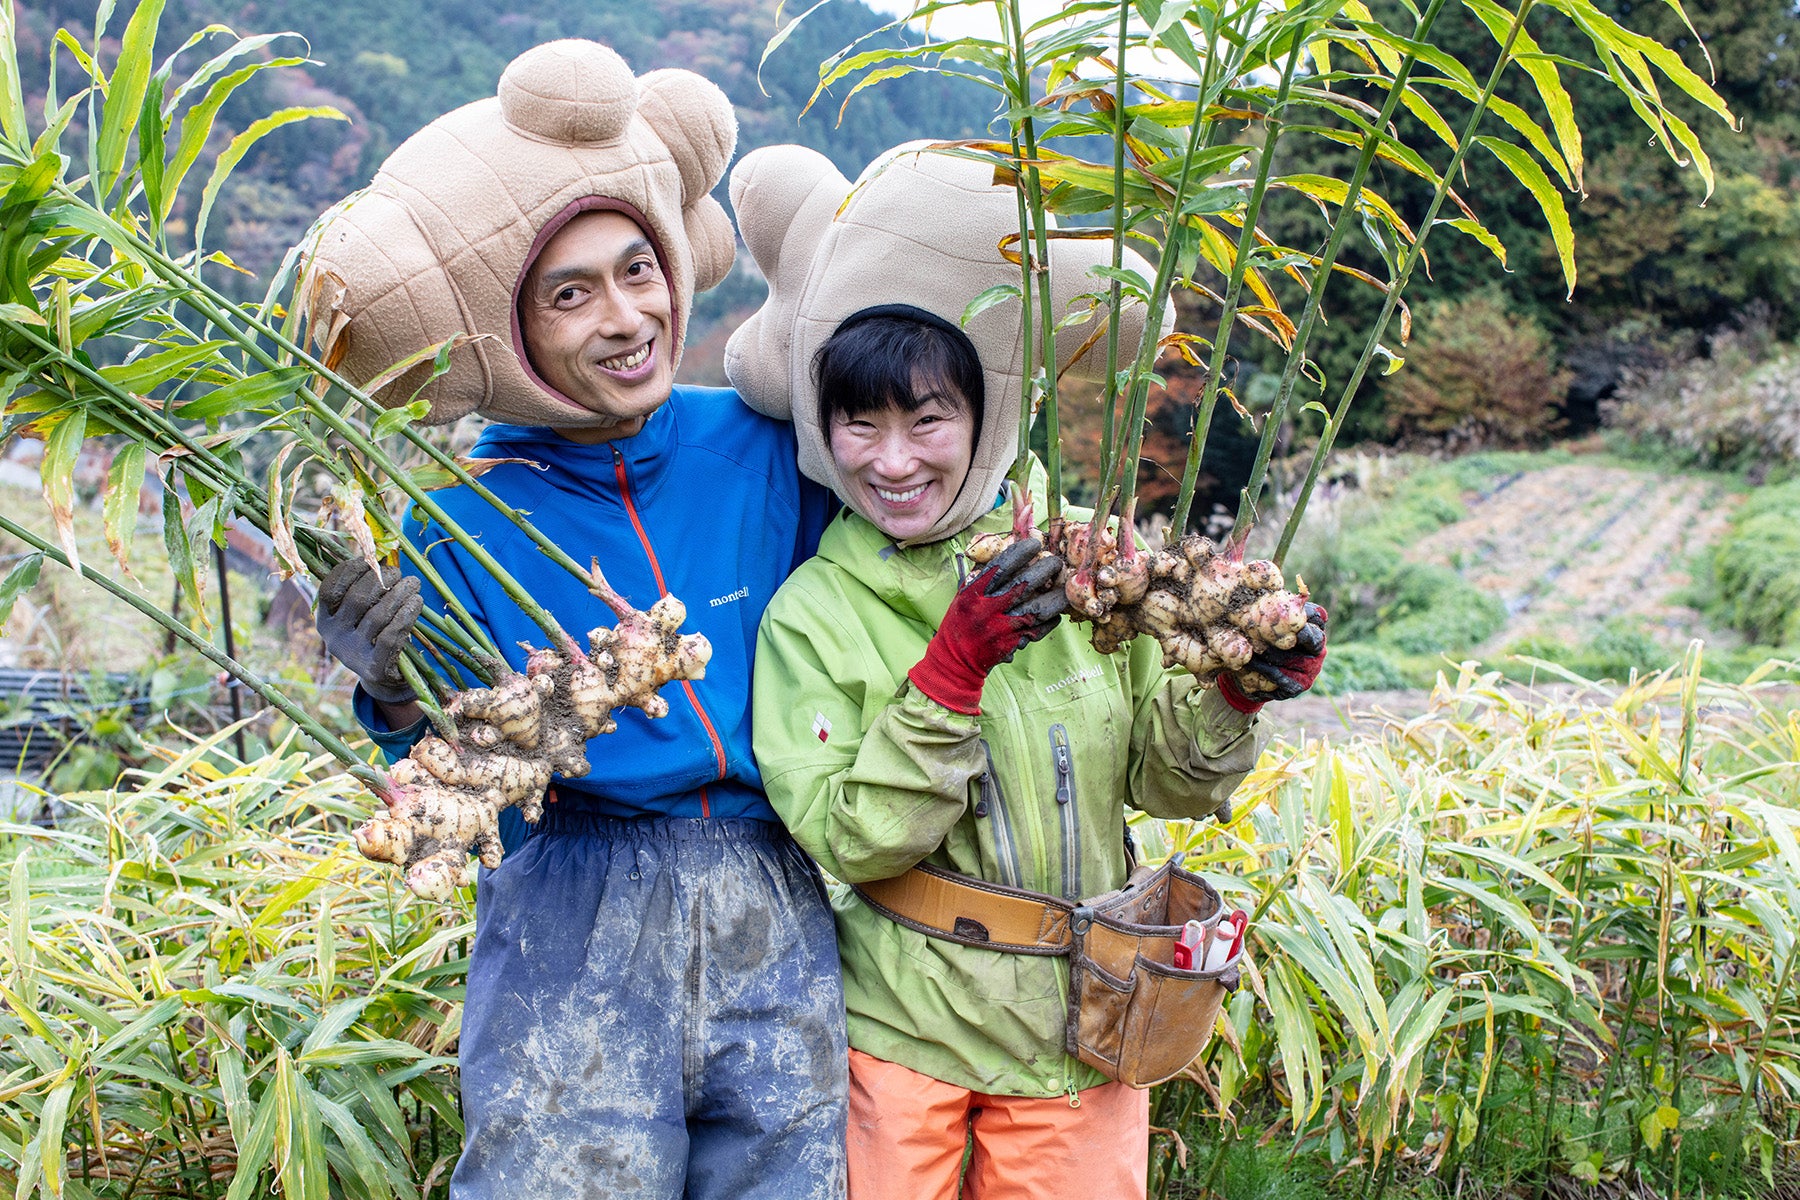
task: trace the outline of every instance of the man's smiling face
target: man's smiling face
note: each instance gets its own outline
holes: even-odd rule
[[[543,381],[587,412],[606,420],[558,430],[575,441],[592,442],[635,435],[648,415],[668,399],[673,383],[673,313],[670,287],[647,235],[633,220],[619,212],[593,211],[575,216],[547,242],[531,267],[519,299],[520,326],[529,362]]]

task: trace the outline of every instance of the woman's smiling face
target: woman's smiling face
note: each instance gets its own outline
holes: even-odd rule
[[[952,385],[914,378],[916,408],[909,412],[893,405],[851,416],[841,412],[832,414],[829,436],[832,454],[843,484],[855,494],[845,498],[889,537],[900,543],[926,533],[948,509],[968,473],[973,453],[975,428],[970,402]]]

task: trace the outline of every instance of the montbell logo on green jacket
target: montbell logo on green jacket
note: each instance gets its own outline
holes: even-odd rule
[[[1164,671],[1155,642],[1141,638],[1113,657],[1094,652],[1085,627],[1068,621],[988,676],[979,718],[955,713],[928,699],[906,682],[969,566],[962,553],[974,535],[1009,528],[1009,512],[998,508],[953,539],[903,550],[847,509],[829,526],[814,557],[786,581],[764,614],[755,666],[754,743],[768,797],[801,845],[836,879],[850,883],[895,876],[921,860],[980,878],[1076,899],[1115,889],[1124,881],[1123,805],[1165,817],[1198,817],[1216,810],[1256,760],[1261,740],[1248,719],[1182,671]],[[851,1046],[941,1080],[989,1094],[1047,1096],[1105,1081],[1063,1052],[1069,970],[1064,960],[971,948],[925,936],[886,920],[842,887],[835,897]]]

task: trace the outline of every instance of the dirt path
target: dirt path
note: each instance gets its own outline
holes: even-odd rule
[[[1571,642],[1613,617],[1635,618],[1672,648],[1697,635],[1717,641],[1720,632],[1706,625],[1699,611],[1681,602],[1693,556],[1719,537],[1738,498],[1708,479],[1618,467],[1570,463],[1522,473],[1468,504],[1469,516],[1421,541],[1413,554],[1420,560],[1455,567],[1472,583],[1502,599],[1512,619],[1484,650],[1490,651],[1538,632]]]
[[[1574,461],[1508,476],[1484,494],[1466,499],[1467,517],[1421,540],[1408,557],[1451,567],[1477,587],[1500,598],[1510,617],[1505,627],[1472,655],[1491,658],[1521,638],[1541,633],[1571,645],[1591,636],[1610,619],[1625,618],[1646,629],[1674,655],[1696,635],[1713,644],[1736,645],[1737,635],[1711,627],[1699,611],[1683,602],[1693,558],[1718,538],[1739,498],[1706,478]],[[1268,709],[1277,727],[1290,734],[1338,737],[1350,731],[1367,732],[1427,711],[1427,691],[1369,691],[1335,696],[1308,696]]]

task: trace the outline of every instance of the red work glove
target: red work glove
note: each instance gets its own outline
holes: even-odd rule
[[[960,588],[919,663],[908,672],[908,678],[924,694],[948,709],[970,715],[978,715],[983,682],[994,667],[1009,660],[1021,647],[1050,633],[1068,604],[1062,588],[1055,586],[1063,564],[1056,556],[1039,557],[1042,547],[1037,539],[1026,539],[1010,546]]]
[[[1221,672],[1217,679],[1221,695],[1231,707],[1243,713],[1254,714],[1269,700],[1287,700],[1299,696],[1311,687],[1320,673],[1326,653],[1326,627],[1329,615],[1322,606],[1308,602],[1305,609],[1309,623],[1298,632],[1295,648],[1288,650],[1268,649],[1256,655],[1238,672]],[[1250,676],[1254,676],[1274,686],[1253,691],[1241,686],[1241,681]]]

